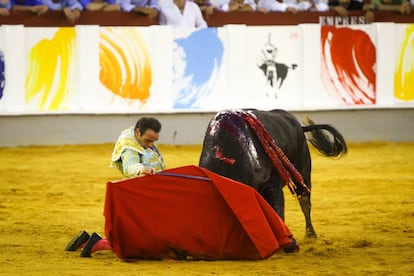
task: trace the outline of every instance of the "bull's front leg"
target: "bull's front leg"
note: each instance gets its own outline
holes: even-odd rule
[[[281,188],[279,193],[279,191],[276,191],[276,195],[271,203],[270,203],[273,208],[282,220],[285,221],[284,206],[285,203],[284,198],[283,190]]]
[[[311,206],[310,193],[308,193],[304,192],[302,195],[298,195],[298,200],[305,218],[306,226],[306,232],[305,236],[309,238],[317,238],[317,236],[312,224],[311,217]]]
[[[283,221],[285,220],[284,209],[284,194],[282,188],[278,185],[267,184],[265,185],[260,185],[261,189],[259,189],[259,192],[263,197],[276,212]]]

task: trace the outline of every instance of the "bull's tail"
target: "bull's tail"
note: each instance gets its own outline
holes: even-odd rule
[[[347,153],[347,146],[345,140],[339,131],[330,125],[326,124],[315,124],[311,119],[307,118],[307,125],[302,127],[302,131],[307,132],[307,140],[322,154],[329,157],[339,156],[340,157]]]

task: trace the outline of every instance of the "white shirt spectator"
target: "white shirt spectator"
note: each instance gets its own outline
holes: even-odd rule
[[[276,0],[259,0],[257,4],[257,8],[261,8],[267,11],[271,11],[284,12],[287,10],[288,6],[286,3],[281,3]]]
[[[228,12],[229,10],[229,8],[230,0],[210,0],[209,2],[211,6],[212,6],[218,10]]]
[[[120,3],[122,12],[123,11],[130,12],[136,7],[147,8],[152,8],[157,10],[159,9],[157,0],[118,0],[117,3]]]
[[[210,0],[209,2],[211,6],[218,10],[226,12],[229,12],[230,10],[230,5],[232,1],[230,0]],[[254,0],[243,0],[243,4],[248,5],[253,9],[251,10],[256,10],[256,6],[257,6]]]
[[[313,2],[315,6],[315,10],[320,12],[329,11],[330,9],[328,3],[330,2],[327,0],[314,0]]]
[[[173,0],[159,0],[160,14],[160,25],[168,25],[176,27],[185,28],[202,28],[207,27],[207,23],[204,19],[200,9],[198,5],[191,1],[184,0],[185,2],[181,11]]]

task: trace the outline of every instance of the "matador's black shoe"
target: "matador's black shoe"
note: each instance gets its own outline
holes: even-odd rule
[[[98,241],[102,239],[102,237],[98,234],[95,231],[91,236],[81,252],[80,256],[83,257],[91,257],[91,252],[93,247]]]
[[[65,249],[67,251],[75,251],[80,248],[81,245],[85,243],[89,240],[90,236],[85,230],[82,230],[69,242]]]

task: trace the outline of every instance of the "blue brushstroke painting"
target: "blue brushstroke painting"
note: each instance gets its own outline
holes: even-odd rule
[[[218,37],[217,28],[205,28],[193,31],[190,35],[184,38],[179,38],[174,40],[176,47],[174,51],[174,63],[173,67],[174,77],[173,81],[175,96],[173,108],[178,109],[197,109],[202,107],[203,102],[211,93],[216,83],[221,69],[224,49],[221,39]]]

